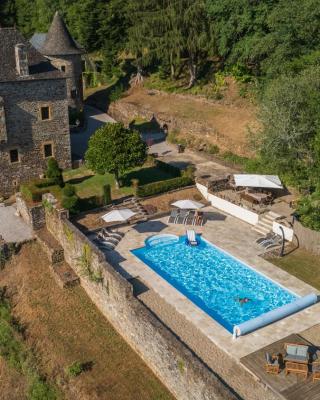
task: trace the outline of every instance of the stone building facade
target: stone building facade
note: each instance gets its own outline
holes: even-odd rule
[[[65,74],[67,82],[67,90],[68,104],[71,109],[81,110],[83,106],[83,91],[82,68],[82,54],[84,54],[84,50],[72,37],[64,21],[57,11],[56,12],[48,32],[44,34],[34,34],[30,41],[33,46],[44,56],[49,59],[51,63]]]
[[[0,196],[8,196],[14,193],[20,184],[33,178],[37,178],[44,173],[49,157],[55,157],[61,168],[71,168],[71,155],[68,110],[67,83],[65,74],[56,68],[48,59],[44,57],[14,28],[0,28],[0,167]]]

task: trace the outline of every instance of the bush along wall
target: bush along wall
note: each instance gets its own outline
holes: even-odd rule
[[[194,179],[189,176],[184,176],[166,180],[152,183],[144,185],[138,187],[136,192],[138,197],[146,197],[176,189],[177,189],[194,184]]]

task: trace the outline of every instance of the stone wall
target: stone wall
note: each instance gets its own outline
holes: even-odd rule
[[[59,218],[57,210],[50,211],[46,210],[46,216],[47,228],[64,249],[65,259],[70,265],[81,277],[81,283],[89,296],[99,309],[108,319],[116,329],[135,350],[160,379],[179,400],[223,400],[240,399],[236,394],[191,351],[133,295],[132,285],[109,264],[105,260],[104,256],[68,219]]]
[[[294,223],[294,232],[297,237],[299,242],[299,246],[304,248],[313,253],[317,255],[320,255],[320,232],[315,231],[310,229],[303,226],[299,221],[295,220]]]
[[[155,115],[149,108],[132,103],[126,102],[125,99],[111,103],[107,111],[109,115],[117,121],[120,121],[127,125],[134,119],[138,117],[143,118],[149,121],[154,117],[155,117],[162,128],[166,124],[170,132],[171,131],[175,130],[181,133],[194,135],[199,138],[199,150],[207,141],[207,137],[210,136],[210,142],[218,145],[221,150],[227,151],[231,151],[236,153],[247,154],[248,150],[247,146],[241,146],[230,138],[222,134],[217,130],[211,127],[209,127],[206,121],[191,121],[187,119],[177,118],[174,114],[160,112]],[[203,143],[201,143],[201,138],[203,138]]]
[[[38,178],[45,170],[47,161],[44,154],[44,144],[51,144],[53,148],[53,154],[62,168],[71,168],[71,153],[68,114],[68,102],[66,96],[66,79],[49,79],[47,80],[29,80],[0,83],[0,96],[3,100],[5,115],[7,139],[0,142],[0,196],[10,196],[20,184],[33,178]],[[40,117],[41,106],[50,106],[50,119],[42,121]],[[10,152],[13,148],[19,151],[19,161],[14,163],[10,163]]]
[[[73,55],[58,56],[59,58],[51,56],[50,59],[51,63],[60,70],[63,65],[65,68],[65,72],[67,84],[67,91],[68,103],[69,107],[78,109],[79,111],[83,105],[83,94],[82,71],[82,60],[81,55],[77,54]],[[72,95],[72,90],[76,88],[76,96]]]
[[[45,225],[45,212],[44,207],[41,205],[43,204],[33,205],[29,207],[28,206],[22,197],[20,193],[16,193],[16,201],[17,211],[24,221],[32,227],[32,229],[37,230],[43,228]]]

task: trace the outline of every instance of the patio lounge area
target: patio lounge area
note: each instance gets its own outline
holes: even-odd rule
[[[320,397],[320,380],[313,381],[313,376],[311,371],[312,365],[312,361],[305,365],[308,370],[308,375],[306,379],[303,373],[291,373],[287,374],[284,363],[280,368],[280,373],[276,374],[272,374],[266,371],[264,367],[266,363],[265,358],[265,353],[285,355],[285,345],[288,343],[297,343],[307,345],[311,354],[311,356],[317,352],[318,348],[298,334],[292,334],[284,338],[254,352],[240,359],[240,361],[250,372],[261,380],[261,381],[284,399],[289,400],[318,400]]]

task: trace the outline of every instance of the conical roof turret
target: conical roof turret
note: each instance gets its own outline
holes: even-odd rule
[[[68,55],[77,54],[82,54],[84,50],[80,49],[72,37],[63,19],[57,10],[54,16],[53,21],[47,34],[45,42],[40,50],[43,55],[50,56]]]

